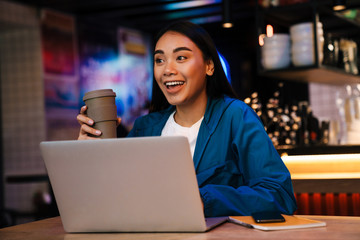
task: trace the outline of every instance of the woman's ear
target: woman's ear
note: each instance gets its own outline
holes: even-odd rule
[[[207,61],[207,64],[206,73],[208,76],[212,76],[214,72],[214,63],[212,59],[211,59]]]

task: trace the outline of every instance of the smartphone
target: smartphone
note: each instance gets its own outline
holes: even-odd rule
[[[265,223],[280,222],[284,222],[285,220],[283,216],[282,216],[280,212],[276,211],[263,211],[261,212],[256,212],[252,214],[252,216],[256,223]]]

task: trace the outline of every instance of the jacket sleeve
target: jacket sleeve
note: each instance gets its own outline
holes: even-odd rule
[[[232,115],[231,119],[225,119],[225,122],[231,121],[231,128],[226,135],[226,131],[220,123],[216,132],[222,131],[221,135],[215,133],[211,138],[217,138],[216,141],[229,145],[227,151],[226,156],[215,156],[218,158],[226,158],[220,161],[203,171],[198,173],[198,178],[201,196],[204,203],[205,213],[206,217],[217,216],[240,215],[251,215],[252,212],[272,210],[278,210],[285,214],[292,214],[296,209],[296,205],[289,171],[284,164],[264,129],[257,115],[251,109],[246,107],[238,114]],[[208,142],[209,148],[212,144],[212,140]],[[229,130],[229,124],[224,124]]]

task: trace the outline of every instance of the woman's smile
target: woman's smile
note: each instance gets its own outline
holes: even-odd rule
[[[166,88],[166,92],[170,94],[175,94],[179,92],[183,87],[185,83],[184,81],[165,81],[164,84]]]

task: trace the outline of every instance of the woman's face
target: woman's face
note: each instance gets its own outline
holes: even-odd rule
[[[201,50],[186,36],[176,32],[170,31],[164,34],[158,41],[155,48],[154,57],[154,76],[160,88],[168,101],[171,105],[182,106],[189,106],[200,101],[207,101],[206,88],[206,75],[212,75],[214,70],[214,65],[212,60],[206,61],[204,59]]]

